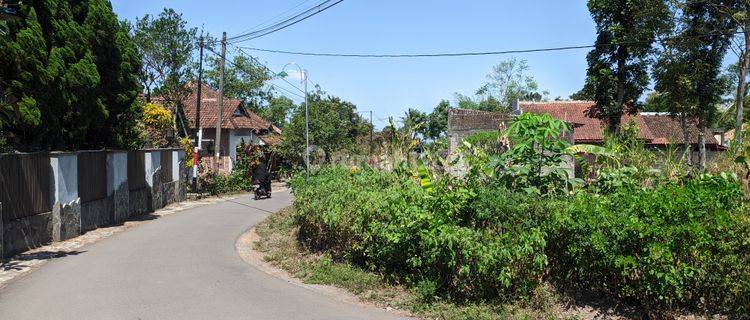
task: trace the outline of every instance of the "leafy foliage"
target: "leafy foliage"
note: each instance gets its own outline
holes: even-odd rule
[[[154,103],[146,103],[143,108],[142,120],[145,127],[145,132],[152,147],[168,147],[174,143],[173,113],[169,110],[161,106]]]
[[[548,92],[540,89],[535,79],[531,76],[527,74],[529,67],[526,60],[519,60],[512,58],[494,66],[491,73],[487,75],[488,82],[483,85],[477,92],[478,95],[488,95],[500,102],[500,104],[505,110],[509,110],[514,103],[519,100],[534,101],[540,101],[546,99]]]
[[[137,77],[141,65],[136,48],[125,24],[118,21],[109,2],[104,0],[70,1],[50,0],[27,2],[20,5],[19,18],[7,22],[7,35],[0,37],[0,87],[4,88],[4,103],[0,103],[0,124],[14,147],[24,149],[65,149],[109,147],[122,148],[135,147],[130,143],[139,136],[135,129],[140,106],[134,102],[140,90]]]
[[[168,103],[176,103],[188,94],[185,86],[190,75],[190,61],[197,42],[197,28],[187,28],[187,22],[181,14],[170,8],[165,9],[156,17],[147,14],[137,20],[133,29],[133,37],[143,60],[141,76],[141,83],[147,91],[147,98],[151,97],[152,90],[166,98]]]
[[[579,97],[592,98],[597,102],[592,115],[606,121],[610,132],[617,132],[624,109],[632,113],[639,98],[649,82],[647,71],[650,63],[649,56],[654,50],[652,45],[658,34],[668,26],[668,20],[662,18],[668,14],[665,0],[588,0],[588,6],[597,29],[596,47],[587,55],[588,67],[586,83],[582,91],[575,95]]]
[[[580,193],[563,206],[551,243],[556,245],[547,251],[555,257],[555,275],[577,286],[599,290],[637,301],[649,311],[655,312],[684,307],[698,309],[707,308],[737,315],[746,314],[750,303],[746,298],[750,287],[746,281],[735,281],[748,277],[747,261],[750,257],[750,244],[742,234],[747,234],[750,226],[747,214],[742,207],[742,191],[731,176],[710,176],[706,175],[687,182],[683,185],[669,184],[650,190],[644,190],[630,186],[612,186],[613,194],[602,196],[589,193]]]
[[[558,190],[566,190],[572,177],[561,165],[564,160],[565,152],[570,144],[563,137],[571,132],[567,123],[553,118],[546,114],[540,115],[529,113],[524,113],[511,122],[504,135],[510,139],[510,149],[494,160],[494,170],[499,178],[510,188],[522,189],[528,192],[544,194]]]
[[[497,219],[504,222],[481,228],[474,225],[473,202],[477,193],[458,185],[450,186],[441,181],[428,188],[421,187],[411,180],[404,181],[398,175],[365,168],[354,172],[338,167],[324,169],[306,182],[300,176],[291,182],[295,193],[295,218],[300,228],[300,236],[312,248],[327,249],[334,257],[359,263],[367,268],[392,273],[411,283],[429,283],[438,294],[445,294],[458,298],[505,298],[528,295],[539,282],[547,262],[543,254],[544,242],[541,228],[525,229],[520,221]],[[493,206],[485,201],[483,206]]]
[[[355,105],[349,102],[333,96],[324,96],[324,92],[319,91],[309,96],[309,121],[310,143],[311,147],[317,147],[325,153],[325,157],[330,157],[333,152],[344,150],[356,152],[366,152],[367,148],[363,148],[355,143],[358,136],[369,136],[369,127],[365,123],[361,116],[357,114]],[[282,138],[280,150],[285,157],[301,163],[305,153],[305,109],[303,105],[298,107],[293,111],[291,120],[282,132]]]

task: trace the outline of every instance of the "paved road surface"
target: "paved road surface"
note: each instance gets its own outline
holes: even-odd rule
[[[80,249],[80,254],[67,256],[47,263],[38,270],[13,281],[0,291],[0,319],[248,319],[395,319],[399,317],[377,309],[343,303],[309,290],[268,275],[245,263],[236,253],[235,242],[240,235],[267,215],[267,211],[276,211],[290,204],[291,195],[279,191],[271,200],[255,201],[248,197],[192,209],[161,218]]]

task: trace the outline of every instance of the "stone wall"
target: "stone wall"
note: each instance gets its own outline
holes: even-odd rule
[[[114,224],[114,205],[112,197],[107,197],[105,198],[81,204],[81,228],[82,232],[93,230],[97,228]]]
[[[128,178],[128,158],[126,152],[112,151],[100,151],[107,152],[107,197],[82,204],[78,191],[78,160],[77,153],[50,153],[50,195],[53,211],[4,222],[0,218],[0,257],[7,257],[55,241],[61,241],[75,237],[84,232],[101,227],[124,222],[131,217],[151,212],[172,203],[186,200],[187,176],[188,172],[183,163],[186,154],[181,150],[146,150],[145,177],[149,187],[136,190],[129,190]],[[172,152],[172,181],[163,181],[160,152]],[[2,217],[2,203],[0,203],[0,217]]]
[[[53,229],[52,220],[52,213],[49,212],[20,219],[17,219],[6,222],[3,227],[3,256],[6,257],[34,248],[44,245],[52,241],[52,233]]]
[[[128,195],[129,217],[135,216],[147,213],[149,212],[149,208],[151,201],[151,192],[150,188],[143,188],[136,190],[130,190]]]

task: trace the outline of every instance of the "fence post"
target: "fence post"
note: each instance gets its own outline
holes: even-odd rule
[[[52,211],[52,241],[63,241],[77,236],[81,234],[81,203],[78,194],[78,189],[77,154],[73,153],[50,154],[51,177],[50,186],[51,190],[50,194],[52,199],[53,206]]]
[[[129,216],[129,186],[127,177],[128,159],[126,152],[109,152],[107,155],[107,187],[108,197],[112,197],[114,213],[114,223],[120,223],[125,221]]]

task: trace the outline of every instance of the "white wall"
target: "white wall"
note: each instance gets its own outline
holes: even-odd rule
[[[50,164],[52,168],[51,177],[51,185],[50,183],[52,203],[58,203],[68,204],[78,199],[77,163],[77,155],[74,153],[63,153],[59,154],[50,154]]]
[[[174,150],[176,151],[172,151],[172,181],[179,181],[181,177],[180,176],[180,170],[182,164],[183,166],[183,160],[185,156],[185,152],[181,150]]]
[[[239,130],[229,130],[229,153],[231,161],[229,170],[231,171],[236,160],[237,154],[236,150],[243,140],[246,144],[259,145],[262,143],[258,137],[251,131],[246,129]]]
[[[161,151],[149,151],[145,153],[145,170],[146,180],[149,187],[154,187],[154,180],[153,182],[154,175],[160,168],[161,164],[160,159]]]
[[[127,181],[127,152],[109,152],[107,155],[107,189],[109,196],[113,195],[114,191],[116,190]]]

